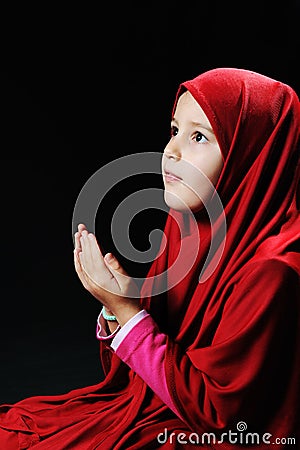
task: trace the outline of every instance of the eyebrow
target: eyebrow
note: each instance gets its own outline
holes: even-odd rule
[[[191,121],[191,124],[196,127],[200,127],[205,129],[209,132],[213,134],[214,134],[214,132],[212,128],[211,127],[198,122]],[[177,121],[173,116],[172,121],[173,123],[174,121],[177,125],[178,123]]]

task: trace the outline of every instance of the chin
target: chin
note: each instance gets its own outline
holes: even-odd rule
[[[195,213],[203,209],[203,203],[199,201],[199,199],[197,199],[198,201],[194,202],[188,201],[189,200],[178,196],[173,193],[166,191],[164,193],[164,198],[165,202],[169,208],[182,212],[191,212]]]

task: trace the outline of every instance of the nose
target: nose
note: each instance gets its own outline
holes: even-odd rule
[[[176,161],[180,160],[181,158],[181,153],[177,145],[174,145],[174,143],[169,142],[166,146],[164,150],[164,156],[168,158],[168,159],[172,159]]]

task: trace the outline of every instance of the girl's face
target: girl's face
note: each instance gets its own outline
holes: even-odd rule
[[[209,121],[202,109],[190,93],[186,91],[179,97],[171,125],[171,137],[169,142],[165,148],[162,160],[162,170],[165,189],[164,194],[165,201],[170,208],[183,211],[189,209],[195,212],[201,209],[211,196],[223,166],[223,160],[221,152],[215,136]]]

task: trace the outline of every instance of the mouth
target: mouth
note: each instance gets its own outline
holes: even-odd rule
[[[181,178],[174,174],[170,172],[166,171],[164,171],[163,176],[164,180],[167,182],[175,182],[182,181],[182,178]]]

